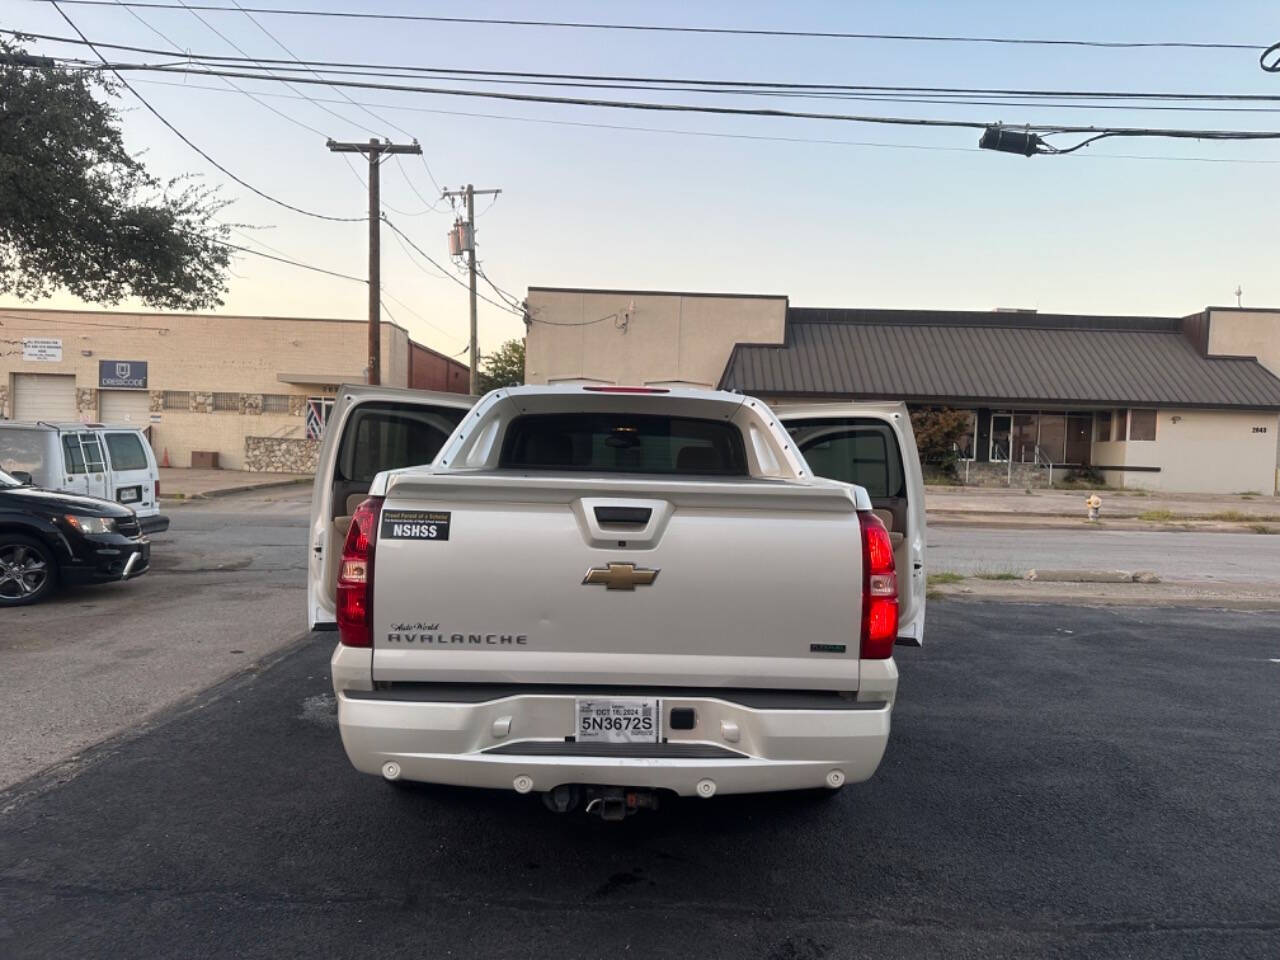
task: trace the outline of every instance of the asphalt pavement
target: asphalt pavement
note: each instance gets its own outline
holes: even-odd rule
[[[169,531],[152,537],[152,571],[132,581],[68,589],[42,604],[3,611],[0,629],[0,660],[4,735],[0,739],[0,788],[11,784],[204,689],[305,633],[305,549],[310,490],[300,488],[199,503],[165,505],[172,522]]]
[[[966,575],[1010,573],[1022,574],[1033,568],[1070,569],[1112,569],[1156,571],[1165,581],[1208,581],[1280,584],[1280,537],[1249,533],[1205,533],[1185,531],[1120,531],[1101,529],[996,529],[936,524],[928,528],[928,565],[930,574],[949,571]]]
[[[332,635],[314,637],[265,668],[230,679],[136,732],[89,751],[71,773],[54,771],[0,794],[0,950],[5,958],[403,957],[709,957],[794,959],[831,957],[1280,957],[1280,710],[1280,614],[1034,606],[945,601],[931,604],[927,646],[900,651],[901,688],[888,754],[876,778],[840,793],[685,799],[617,825],[548,813],[535,798],[450,788],[397,789],[349,768],[336,733],[327,667]]]

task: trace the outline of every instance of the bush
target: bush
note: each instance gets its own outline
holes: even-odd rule
[[[910,416],[918,452],[922,462],[936,465],[941,472],[948,476],[954,476],[957,457],[956,445],[961,437],[969,432],[972,422],[971,412],[946,408],[926,409],[913,410]]]

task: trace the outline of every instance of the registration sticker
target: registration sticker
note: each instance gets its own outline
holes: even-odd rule
[[[660,701],[656,699],[577,699],[576,704],[576,737],[578,742],[611,743],[658,743],[660,735]]]
[[[387,510],[381,514],[381,539],[449,540],[451,512],[446,511],[406,510]]]

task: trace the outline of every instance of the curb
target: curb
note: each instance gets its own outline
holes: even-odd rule
[[[1280,611],[1280,601],[1260,598],[1203,597],[1099,596],[1082,597],[1077,595],[1053,594],[1034,595],[1009,593],[965,593],[948,586],[934,587],[935,595],[932,600],[944,599],[972,603],[1005,603],[1029,605],[1054,605],[1087,606],[1214,609],[1249,611]]]
[[[311,478],[296,478],[285,480],[271,481],[253,484],[243,484],[227,487],[218,488],[199,493],[187,495],[185,494],[162,496],[161,500],[175,500],[179,501],[206,500],[240,493],[283,488],[305,484],[313,482]]]
[[[988,529],[1027,530],[1102,530],[1135,532],[1184,533],[1215,533],[1258,534],[1245,523],[1230,523],[1223,521],[1154,522],[1113,516],[1095,522],[1060,516],[1046,516],[1038,520],[1031,514],[974,514],[954,513],[941,515],[935,512],[927,514],[927,525],[941,527],[972,527]],[[1256,521],[1263,525],[1280,527],[1272,521]]]

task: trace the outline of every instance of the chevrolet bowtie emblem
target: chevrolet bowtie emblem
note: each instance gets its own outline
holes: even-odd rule
[[[652,585],[660,570],[637,568],[633,563],[617,563],[609,562],[606,567],[589,569],[581,583],[588,585],[604,584],[608,590],[634,590],[637,585]]]

